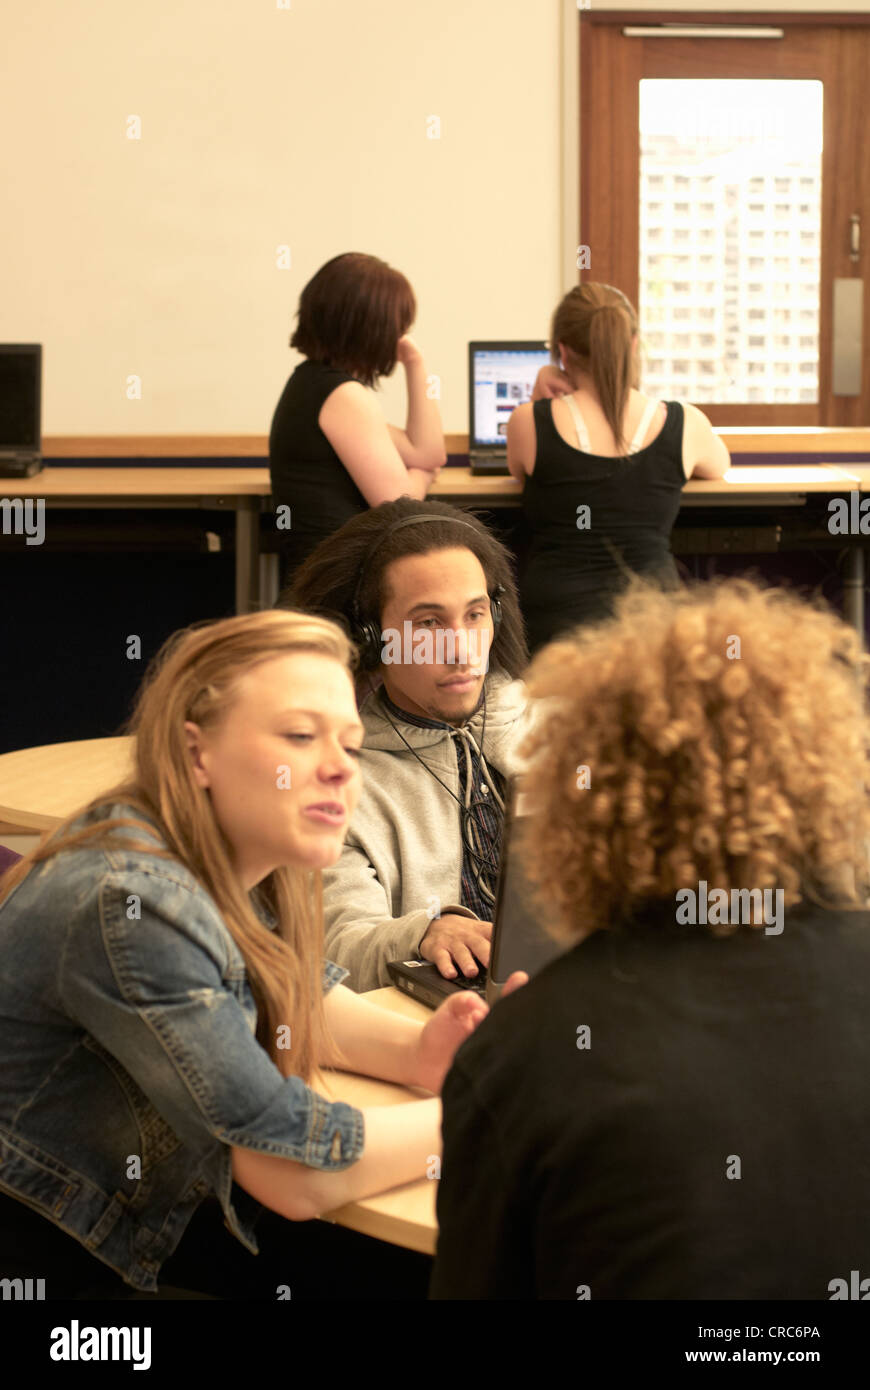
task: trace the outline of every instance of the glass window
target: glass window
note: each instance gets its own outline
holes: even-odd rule
[[[805,349],[818,343],[823,89],[821,81],[798,79],[654,79],[640,81],[641,224],[638,307],[652,356],[666,374],[662,386],[679,387],[698,402],[772,401],[744,358],[743,343],[760,350],[777,329],[776,363],[756,365],[777,377],[778,400],[794,403],[817,397],[817,361]],[[673,360],[670,354],[681,346],[668,325],[678,318],[690,331],[706,329],[704,361]],[[646,310],[670,295],[680,295],[684,303],[667,320],[647,321]],[[654,256],[652,220],[661,228],[667,241],[691,255]],[[652,201],[654,187],[673,189],[674,202]],[[776,247],[775,258],[762,253]]]

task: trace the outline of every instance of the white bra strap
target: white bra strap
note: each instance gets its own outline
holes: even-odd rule
[[[647,405],[642,415],[637,428],[630,442],[628,451],[629,455],[639,450],[654,415],[658,410],[660,402],[656,400],[650,400]]]
[[[580,449],[588,453],[592,453],[590,440],[587,428],[575,400],[569,393],[562,397],[567,405],[572,416],[578,439]]]

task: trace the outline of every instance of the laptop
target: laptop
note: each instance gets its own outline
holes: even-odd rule
[[[546,343],[539,341],[479,341],[469,343],[469,463],[473,475],[490,475],[507,474],[506,443],[507,422],[513,410],[531,399],[536,377],[541,367],[550,363],[551,359]]]
[[[29,477],[42,470],[41,439],[41,400],[42,344],[0,344],[0,477]]]
[[[519,857],[510,847],[517,819],[524,814],[524,797],[511,782],[502,837],[502,848],[493,918],[490,965],[487,972],[480,971],[476,977],[445,978],[433,963],[419,959],[388,962],[391,979],[398,989],[434,1009],[438,1007],[450,994],[470,989],[482,995],[490,1006],[497,1002],[506,979],[516,970],[526,971],[531,978],[569,947],[564,943],[555,941],[543,930],[541,909],[531,906],[530,889],[520,866]]]

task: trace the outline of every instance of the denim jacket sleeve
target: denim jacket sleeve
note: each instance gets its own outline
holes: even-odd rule
[[[98,890],[99,917],[73,913],[58,976],[63,999],[71,1015],[119,1061],[183,1141],[199,1152],[217,1141],[337,1172],[359,1159],[365,1142],[363,1113],[344,1102],[329,1102],[296,1077],[284,1077],[255,1037],[241,998],[249,986],[229,947],[232,940],[210,897],[168,873],[137,866],[106,873]],[[324,962],[324,988],[339,982],[343,973],[329,961]]]

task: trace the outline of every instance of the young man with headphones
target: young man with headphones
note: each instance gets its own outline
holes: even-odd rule
[[[508,551],[477,518],[445,503],[400,498],[355,517],[311,553],[279,603],[342,619],[361,650],[360,715],[366,731],[361,753],[363,786],[339,862],[323,873],[326,954],[351,973],[345,983],[359,991],[389,984],[388,961],[418,957],[433,962],[446,978],[475,977],[488,964],[507,780],[521,770],[517,750],[527,730],[527,699],[521,676],[529,659]]]

